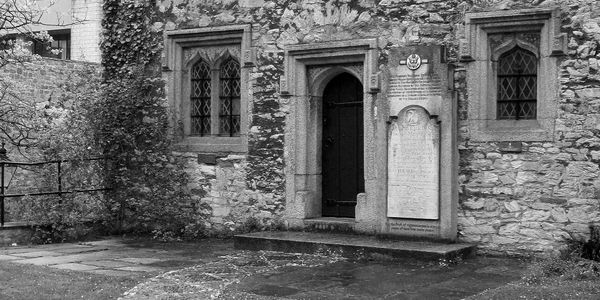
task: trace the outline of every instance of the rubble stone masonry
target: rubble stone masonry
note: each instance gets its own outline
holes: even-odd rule
[[[283,144],[285,121],[290,109],[289,98],[279,97],[279,79],[283,74],[284,45],[378,37],[379,71],[386,71],[390,48],[419,44],[445,45],[448,50],[448,59],[455,67],[455,87],[458,104],[460,166],[456,183],[459,187],[458,233],[460,241],[477,243],[482,251],[508,253],[549,252],[564,245],[564,238],[589,236],[589,224],[600,224],[600,2],[595,0],[545,1],[516,0],[512,1],[362,0],[269,0],[254,1],[230,0],[208,0],[166,1],[160,4],[166,20],[157,26],[165,30],[183,29],[238,24],[252,24],[252,45],[255,57],[250,77],[248,152],[220,155],[215,164],[199,163],[198,153],[180,152],[188,161],[187,169],[194,180],[191,187],[197,196],[197,201],[208,204],[212,210],[211,224],[215,230],[235,230],[248,222],[249,218],[266,228],[281,225],[285,201],[284,165],[286,160]],[[458,41],[464,31],[464,16],[466,12],[529,8],[533,7],[559,7],[562,15],[561,32],[567,34],[568,54],[559,58],[560,94],[555,115],[553,140],[542,142],[523,141],[521,153],[502,152],[497,142],[471,142],[468,113],[469,97],[464,64],[457,59]],[[386,101],[386,94],[380,94],[377,101]]]

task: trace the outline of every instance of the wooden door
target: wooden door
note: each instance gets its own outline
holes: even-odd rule
[[[357,78],[347,73],[342,73],[331,80],[324,91],[323,98],[322,173],[323,177],[322,182],[323,216],[342,217],[355,217],[356,194],[364,192],[363,134],[363,86]]]

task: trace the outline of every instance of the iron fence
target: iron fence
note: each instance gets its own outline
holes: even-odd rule
[[[37,162],[15,162],[3,160],[0,160],[0,227],[4,227],[5,221],[5,199],[13,197],[33,196],[56,195],[61,196],[65,194],[78,193],[94,192],[110,190],[110,187],[77,188],[64,189],[63,176],[63,164],[71,162],[94,161],[107,160],[107,158],[98,157],[100,158],[90,158],[75,160],[57,160]],[[56,177],[54,181],[55,187],[52,191],[30,192],[25,192],[5,194],[14,175],[14,172],[11,176],[8,183],[6,182],[6,172],[8,167],[14,167],[16,172],[17,168],[25,166],[36,166],[51,165],[56,163]]]

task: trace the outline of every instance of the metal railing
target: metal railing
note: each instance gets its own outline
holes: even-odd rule
[[[91,158],[76,160],[57,160],[37,162],[15,162],[4,160],[0,160],[0,227],[4,227],[5,221],[5,198],[15,197],[32,196],[54,195],[58,195],[60,196],[64,194],[92,192],[110,190],[110,187],[92,188],[76,188],[65,190],[63,188],[63,178],[62,169],[63,163],[74,162],[108,160],[103,158]],[[56,164],[57,176],[55,183],[56,183],[56,190],[52,191],[38,192],[5,194],[6,190],[7,190],[13,175],[12,174],[8,184],[4,181],[6,180],[5,175],[7,167],[34,166],[50,165],[52,164]]]

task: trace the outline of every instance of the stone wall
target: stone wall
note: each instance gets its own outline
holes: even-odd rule
[[[81,70],[88,67],[97,70],[99,75],[100,67],[98,64],[85,62],[47,58],[39,58],[28,62],[8,64],[0,69],[0,77],[3,82],[13,85],[16,89],[14,89],[20,96],[29,99],[33,99],[37,102],[48,101],[52,96],[53,92],[57,91],[63,81],[69,80],[69,76],[78,70]]]
[[[555,250],[564,244],[564,238],[585,238],[589,236],[589,224],[600,224],[600,118],[600,83],[598,46],[600,42],[600,4],[596,1],[560,1],[563,21],[561,31],[568,35],[568,55],[562,59],[559,67],[560,81],[560,96],[556,114],[554,140],[546,142],[524,142],[521,153],[508,153],[500,151],[498,143],[473,142],[469,140],[469,127],[466,109],[469,104],[469,96],[463,80],[465,74],[461,70],[456,75],[461,119],[459,125],[461,138],[459,146],[461,163],[459,180],[460,188],[459,234],[463,241],[478,243],[484,250],[504,253],[545,252]]]
[[[2,84],[11,85],[10,90],[23,100],[27,101],[32,100],[41,105],[40,110],[49,101],[60,95],[60,86],[66,81],[77,75],[77,71],[90,68],[100,76],[100,65],[93,63],[47,58],[39,58],[29,62],[8,64],[0,68],[0,77]],[[17,168],[6,192],[10,194],[15,194],[53,191],[57,190],[56,164],[51,165],[23,166]],[[9,160],[17,162],[36,160],[34,149],[21,149],[22,153],[6,144]],[[11,218],[11,205],[21,198],[6,198],[6,204],[9,221],[18,221]],[[63,187],[68,188],[69,164],[65,163],[63,167]]]
[[[485,252],[522,253],[530,251],[548,251],[564,244],[563,237],[589,235],[588,223],[600,222],[599,194],[600,190],[598,165],[600,161],[600,85],[598,44],[600,40],[600,5],[594,0],[570,1],[535,1],[537,7],[560,6],[563,13],[562,31],[569,36],[569,56],[560,59],[561,93],[556,117],[554,142],[524,142],[521,153],[502,153],[496,143],[470,141],[467,109],[469,100],[463,65],[457,58],[458,39],[463,32],[464,12],[471,11],[528,8],[533,7],[532,1],[471,1],[379,0],[275,0],[269,1],[207,0],[175,1],[161,2],[161,9],[165,14],[164,22],[156,25],[168,30],[237,24],[252,24],[252,46],[255,50],[255,65],[251,72],[251,94],[248,152],[225,156],[212,165],[197,162],[198,153],[181,153],[188,161],[188,170],[192,175],[198,200],[212,207],[214,227],[241,228],[248,218],[252,217],[266,227],[280,224],[285,203],[284,165],[288,154],[284,152],[283,130],[290,107],[288,98],[280,97],[278,89],[283,70],[283,45],[378,37],[379,71],[386,71],[390,48],[419,44],[435,44],[447,46],[450,62],[456,65],[455,85],[459,104],[459,148],[461,161],[457,183],[460,189],[459,236],[461,241],[478,243]],[[380,93],[377,100],[385,108],[386,95]]]
[[[279,217],[283,208],[282,197],[274,192],[262,191],[258,190],[256,186],[249,185],[247,176],[250,172],[246,155],[230,155],[217,159],[216,164],[204,164],[198,163],[198,156],[194,153],[176,153],[186,161],[186,170],[192,179],[189,187],[193,195],[193,201],[198,209],[210,209],[211,217],[207,225],[210,233],[219,235],[228,234],[240,229],[278,228],[282,226],[282,221]]]
[[[415,42],[430,43],[441,43],[452,38],[452,25],[445,23],[444,18],[455,20],[462,9],[458,1],[417,1],[410,4],[387,1],[362,0],[358,1],[276,1],[198,0],[184,3],[177,1],[163,1],[160,7],[167,17],[161,25],[166,30],[252,23],[252,46],[255,50],[255,66],[251,72],[250,126],[248,132],[248,152],[224,157],[214,166],[196,162],[198,153],[181,153],[188,158],[188,169],[195,181],[192,187],[199,199],[213,209],[213,226],[220,229],[227,220],[233,220],[232,228],[242,228],[248,218],[256,219],[261,227],[279,226],[282,222],[285,200],[285,184],[284,163],[286,156],[283,145],[285,119],[290,110],[289,99],[279,96],[279,79],[283,74],[284,45],[341,40],[366,37],[378,37],[382,55],[379,60],[385,64],[388,48]],[[248,208],[241,209],[242,205],[248,199]],[[241,192],[243,200],[238,199]]]

